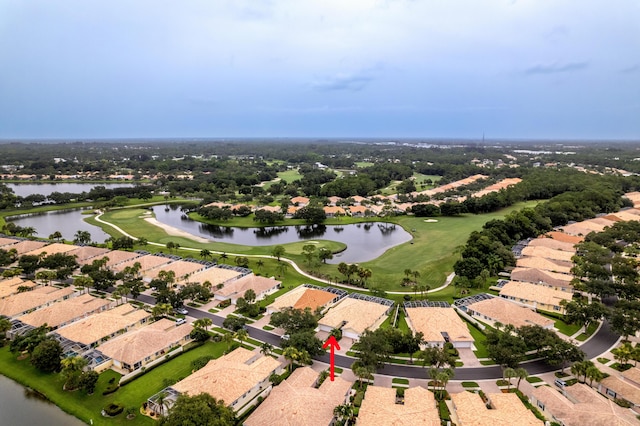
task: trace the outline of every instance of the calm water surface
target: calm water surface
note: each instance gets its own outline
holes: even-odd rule
[[[91,234],[92,240],[101,244],[110,237],[100,228],[83,221],[86,215],[82,215],[82,210],[76,209],[53,211],[9,217],[7,219],[22,227],[33,227],[37,232],[36,236],[42,238],[47,238],[56,231],[60,231],[66,240],[73,240],[76,232],[80,230],[87,231]]]
[[[62,410],[39,395],[17,383],[1,375],[0,376],[0,424],[9,426],[76,426],[85,425],[80,420],[62,411]]]
[[[341,242],[347,245],[347,249],[336,255],[328,263],[336,263],[345,262],[350,263],[365,262],[377,258],[390,248],[411,240],[412,236],[400,226],[379,222],[352,224],[340,226],[285,226],[261,228],[241,228],[210,225],[189,219],[178,206],[172,205],[171,207],[159,206],[154,206],[153,210],[158,221],[210,240],[252,246],[265,246],[317,239],[331,240]]]
[[[103,186],[106,188],[131,187],[136,185],[129,183],[107,183],[103,184],[97,183],[25,183],[11,183],[6,185],[11,188],[15,194],[24,197],[33,194],[39,194],[47,196],[54,192],[58,192],[63,193],[67,192],[76,194],[84,192],[88,192],[93,188],[97,186]]]

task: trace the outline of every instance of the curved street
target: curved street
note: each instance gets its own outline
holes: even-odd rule
[[[579,347],[586,353],[585,359],[593,359],[607,351],[617,343],[620,337],[611,331],[609,323],[605,320],[593,336]],[[474,380],[497,379],[502,378],[502,369],[497,365],[481,367],[459,367],[454,370],[455,374],[454,380]],[[420,366],[395,364],[386,364],[383,368],[378,370],[377,373],[391,376],[421,379],[428,379],[428,370]],[[279,347],[280,343],[280,336],[247,324],[247,330],[251,338]],[[533,375],[555,371],[558,367],[549,365],[541,360],[532,360],[521,363],[522,367],[526,369],[529,374]],[[222,327],[223,317],[201,310],[188,307],[189,315],[195,318],[210,318],[215,326]],[[349,368],[356,358],[335,353],[335,364],[342,368]],[[291,264],[298,274],[336,286],[351,288],[311,276],[298,267],[297,263],[285,258],[281,259]],[[114,228],[123,234],[137,240],[117,226],[101,219],[102,212],[94,218],[98,221]],[[139,300],[152,305],[156,304],[154,297],[144,294],[139,296]],[[455,275],[453,273],[448,276],[444,285],[428,292],[439,291],[451,283]],[[329,353],[313,358],[320,362],[329,363]],[[250,257],[274,258],[267,255],[254,255]],[[184,247],[182,249],[193,251],[199,251],[199,249]],[[164,246],[158,243],[149,242],[154,245]],[[400,292],[390,292],[394,294],[404,294]]]
[[[586,353],[586,359],[592,359],[597,357],[608,350],[617,343],[620,337],[611,331],[609,323],[605,320],[595,334],[586,342],[579,347]],[[497,365],[481,367],[459,367],[454,370],[454,380],[481,380],[502,378],[502,369]],[[378,370],[377,374],[399,377],[421,379],[428,379],[428,369],[417,365],[386,364],[383,368]],[[251,338],[279,347],[280,343],[280,336],[262,329],[247,325],[247,330]],[[521,363],[521,367],[525,368],[530,375],[541,374],[558,370],[558,366],[552,366],[540,360],[532,360]],[[223,317],[202,310],[186,307],[190,316],[197,319],[202,318],[210,318],[215,326],[222,327]],[[352,357],[335,354],[335,366],[348,369],[356,359]],[[156,299],[148,295],[140,295],[138,300],[153,305]],[[325,353],[313,359],[329,364],[329,354]]]

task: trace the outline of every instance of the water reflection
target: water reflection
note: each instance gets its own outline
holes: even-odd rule
[[[162,206],[154,206],[153,210],[158,221],[175,227],[190,233],[210,240],[250,246],[260,246],[282,244],[315,239],[323,239],[340,242],[348,245],[346,250],[334,256],[328,263],[337,263],[344,262],[351,263],[368,261],[378,257],[391,247],[410,241],[412,236],[401,227],[391,223],[373,222],[334,226],[324,225],[275,226],[260,228],[240,228],[228,226],[209,225],[189,219],[177,205],[174,209],[166,209]]]

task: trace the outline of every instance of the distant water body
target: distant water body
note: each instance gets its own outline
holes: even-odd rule
[[[40,395],[5,377],[0,374],[0,424],[9,426],[79,426],[84,424],[82,421],[66,413]]]

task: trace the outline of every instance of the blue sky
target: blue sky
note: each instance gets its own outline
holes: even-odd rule
[[[136,1],[0,0],[0,138],[233,137],[424,137],[499,138],[640,139],[640,2],[636,0],[330,0],[226,0]]]

